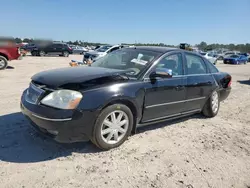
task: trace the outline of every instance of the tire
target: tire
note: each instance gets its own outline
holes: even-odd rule
[[[225,57],[221,56],[217,59],[220,60],[224,60],[224,58]]]
[[[65,57],[68,57],[69,56],[69,52],[67,51],[65,51],[61,54]]]
[[[0,57],[0,70],[4,70],[8,65],[8,61],[5,57],[1,56]]]
[[[39,51],[39,56],[45,56],[46,53],[43,51]]]
[[[213,91],[212,95],[210,97],[205,104],[203,108],[202,113],[203,115],[210,118],[215,117],[218,113],[220,105],[219,94],[217,91]],[[216,107],[212,105],[216,104],[213,102],[217,101],[217,108],[214,108]]]
[[[33,56],[37,56],[37,52],[36,51],[32,51],[31,54]]]
[[[131,111],[126,105],[120,104],[115,104],[110,106],[109,106],[102,110],[96,121],[93,133],[93,136],[91,140],[96,146],[103,150],[108,150],[119,146],[125,142],[125,141],[131,133],[133,126],[133,115]],[[122,117],[120,122],[124,122],[128,122],[123,124],[125,125],[119,127],[121,131],[121,132],[116,128],[118,127],[112,127],[112,122],[111,115],[116,114],[112,117],[117,120],[120,114],[121,114]],[[105,125],[104,121],[108,122],[111,126],[107,126],[107,122]],[[102,130],[106,130],[107,133],[102,134]],[[116,135],[118,139],[116,141],[115,139],[115,135]],[[117,126],[116,122],[114,125]],[[110,136],[110,140],[108,139]]]

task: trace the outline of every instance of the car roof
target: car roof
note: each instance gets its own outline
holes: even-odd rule
[[[133,46],[129,48],[132,48],[151,51],[157,52],[164,53],[171,51],[183,51],[182,49],[176,48],[165,47],[153,46]]]

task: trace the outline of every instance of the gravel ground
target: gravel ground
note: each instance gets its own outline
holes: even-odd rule
[[[129,187],[157,187],[162,188],[171,187],[186,187],[190,188],[213,187],[225,188],[230,187],[250,187],[250,68],[250,63],[246,65],[230,65],[218,64],[219,69],[230,73],[233,77],[232,91],[228,99],[221,104],[220,112],[215,118],[207,119],[200,115],[174,121],[148,126],[140,129],[136,135],[130,137],[121,147],[105,152],[100,151],[90,143],[82,143],[67,145],[61,145],[49,139],[42,137],[31,128],[20,112],[19,103],[22,91],[28,86],[31,76],[40,71],[60,67],[67,67],[71,59],[81,60],[81,56],[72,56],[68,58],[60,57],[25,57],[21,60],[10,62],[10,68],[0,72],[0,180],[0,187],[9,188],[25,187],[34,188],[53,187],[57,188],[82,187],[89,188],[102,187]]]

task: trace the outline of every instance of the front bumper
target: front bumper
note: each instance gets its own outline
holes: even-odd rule
[[[96,117],[96,112],[87,111],[83,112],[76,110],[60,110],[44,106],[37,104],[32,104],[26,101],[24,96],[25,91],[21,99],[21,111],[30,122],[32,126],[36,128],[39,132],[44,134],[52,138],[58,142],[63,143],[71,143],[76,142],[87,141],[91,138]]]
[[[232,59],[224,59],[224,64],[237,64],[237,61]]]

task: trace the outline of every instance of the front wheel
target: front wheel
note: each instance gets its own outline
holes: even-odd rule
[[[119,146],[125,142],[125,141],[131,133],[131,132],[133,125],[133,116],[131,111],[126,105],[120,104],[115,104],[110,106],[109,106],[103,110],[97,119],[95,124],[92,142],[102,150],[106,150],[114,148]]]
[[[31,54],[33,56],[37,56],[37,52],[36,51],[32,51]]]
[[[224,58],[225,57],[221,56],[217,59],[219,60],[223,60]]]
[[[217,91],[214,91],[210,97],[207,101],[203,108],[202,113],[207,117],[215,117],[218,113],[220,105],[219,95]]]
[[[8,61],[5,57],[1,56],[0,57],[0,70],[1,70],[5,69],[8,65]]]

